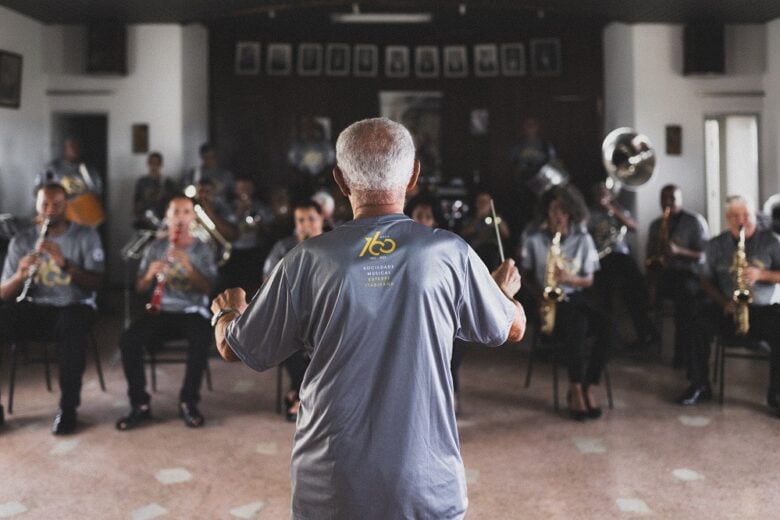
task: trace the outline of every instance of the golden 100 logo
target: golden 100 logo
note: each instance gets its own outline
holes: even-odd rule
[[[364,237],[365,244],[359,256],[360,257],[364,257],[367,253],[372,256],[378,256],[381,254],[390,254],[397,248],[397,244],[393,239],[389,238],[380,239],[380,231],[376,231],[373,236]]]

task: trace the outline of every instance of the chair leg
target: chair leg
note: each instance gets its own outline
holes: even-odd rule
[[[105,392],[106,388],[102,368],[97,342],[93,332],[90,331],[89,336],[89,340],[91,344],[94,355],[96,369],[98,376],[100,386],[102,391]]]
[[[206,381],[208,390],[213,392],[213,390],[211,374],[208,360],[207,359],[205,370]]]
[[[534,331],[534,337],[529,350],[529,354],[528,365],[525,379],[524,388],[529,388],[533,371],[534,359],[534,355],[536,351],[537,343],[539,340],[538,331]]]
[[[608,406],[610,410],[614,409],[613,394],[612,389],[611,380],[607,366],[605,364],[603,371],[606,389],[607,392]]]
[[[718,383],[719,374],[720,358],[720,353],[717,340],[716,339],[714,353],[713,371],[713,375],[712,377],[713,383]]]
[[[552,359],[553,381],[553,386],[554,408],[555,412],[559,412],[559,395],[558,372],[558,346],[553,344],[552,351]]]
[[[45,379],[47,390],[52,393],[51,375],[49,359],[48,354],[48,349],[49,345],[45,343],[42,345],[43,351],[43,359],[45,374]]]
[[[156,367],[156,361],[155,354],[152,350],[150,353],[150,371],[152,387],[152,392],[155,393],[157,392]]]
[[[13,404],[15,385],[15,381],[17,362],[18,345],[15,341],[11,347],[11,366],[9,384],[8,411],[9,415],[13,413]]]
[[[282,403],[283,395],[282,397],[283,375],[283,368],[280,364],[277,368],[276,394],[276,414],[282,414]]]
[[[716,349],[719,353],[718,357],[719,361],[719,404],[723,406],[724,400],[725,376],[725,350],[723,344],[719,341],[718,341]]]

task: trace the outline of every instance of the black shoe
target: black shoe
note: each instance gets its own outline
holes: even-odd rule
[[[695,405],[705,401],[708,401],[712,399],[712,392],[709,385],[703,385],[701,386],[691,386],[677,399],[677,403],[681,405],[687,405],[685,406]]]
[[[77,414],[75,409],[66,408],[64,409],[60,409],[54,419],[52,426],[52,433],[55,435],[64,435],[72,433],[75,431],[77,423]]]
[[[195,428],[203,426],[205,422],[205,419],[194,403],[188,403],[182,402],[179,404],[180,416],[188,427]]]
[[[143,405],[139,406],[132,406],[130,413],[116,422],[116,430],[125,431],[136,427],[152,418],[149,405]]]
[[[588,414],[587,410],[575,410],[571,408],[571,392],[567,392],[567,404],[569,408],[568,414],[571,419],[580,422],[584,422],[586,419]]]
[[[4,410],[1,404],[0,407],[0,426],[3,426],[5,423]]]

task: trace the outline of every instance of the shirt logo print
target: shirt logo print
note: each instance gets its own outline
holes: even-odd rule
[[[381,254],[390,254],[397,248],[397,244],[393,239],[389,238],[380,239],[380,231],[376,231],[373,236],[365,237],[365,244],[359,256],[360,258],[364,257],[367,253],[372,256],[378,256]]]

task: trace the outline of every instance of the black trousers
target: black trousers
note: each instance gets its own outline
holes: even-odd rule
[[[705,326],[701,317],[700,281],[698,275],[687,271],[666,269],[660,276],[658,283],[658,296],[672,300],[674,304],[675,344],[675,360],[688,368],[688,379],[694,377],[690,370],[690,362],[691,352],[705,348],[707,341],[705,331]]]
[[[120,343],[123,367],[128,384],[128,395],[132,406],[148,404],[151,396],[146,392],[146,380],[143,362],[144,348],[158,348],[163,341],[185,337],[189,344],[187,355],[185,375],[180,394],[180,402],[197,403],[200,399],[200,389],[203,376],[207,363],[208,352],[213,342],[213,332],[207,319],[196,313],[173,313],[163,312],[158,315],[144,315],[132,323],[129,329],[122,333]]]
[[[780,305],[775,304],[770,306],[749,306],[749,318],[750,328],[747,338],[755,340],[765,340],[771,348],[770,358],[769,395],[780,396]],[[710,346],[714,332],[718,331],[722,337],[735,337],[735,325],[733,319],[729,316],[724,316],[720,308],[716,304],[705,307],[704,313],[707,335],[703,345],[692,352],[689,372],[692,385],[709,385],[709,370]]]
[[[581,292],[577,292],[570,295],[567,301],[558,303],[556,314],[556,324],[552,335],[562,343],[565,350],[569,379],[570,383],[598,384],[609,355],[613,347],[615,334],[611,319],[607,314],[600,310]],[[589,334],[596,337],[588,358],[587,354],[587,338]]]
[[[303,350],[298,350],[283,362],[282,365],[286,370],[291,380],[290,391],[294,391],[295,393],[299,393],[305,373],[307,367],[309,362]]]
[[[617,292],[621,304],[625,305],[632,320],[637,337],[641,340],[652,336],[655,328],[650,318],[649,299],[645,280],[634,259],[629,255],[621,253],[612,253],[601,259],[601,269],[595,273],[593,288],[600,305],[612,315],[613,295]]]
[[[58,353],[59,383],[61,393],[60,408],[67,409],[74,409],[80,405],[80,395],[85,364],[88,334],[95,319],[95,311],[91,306],[78,304],[61,307],[45,306],[24,302],[17,305],[10,305],[3,308],[3,320],[7,340],[16,342],[25,340],[42,341],[56,341]]]

